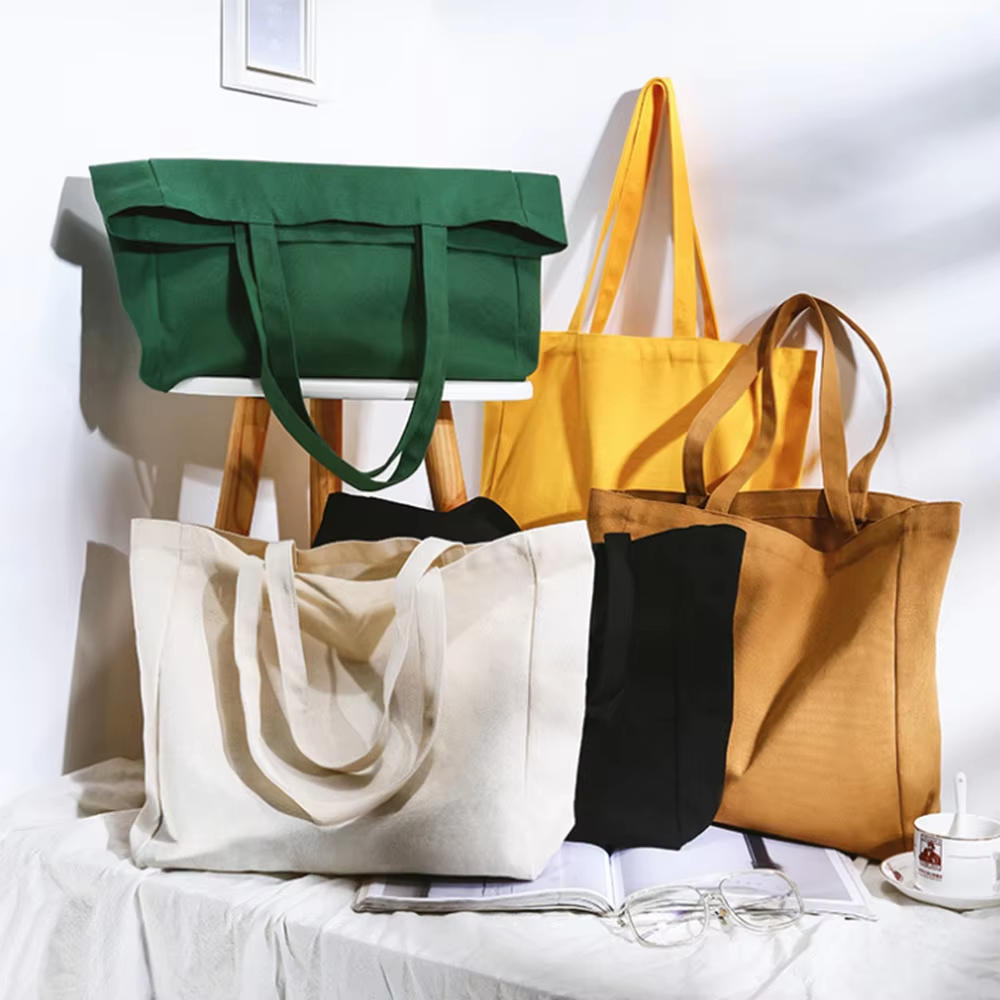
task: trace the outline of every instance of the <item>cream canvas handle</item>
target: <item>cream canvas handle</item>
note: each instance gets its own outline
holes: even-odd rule
[[[443,581],[433,563],[456,543],[431,538],[416,546],[395,581],[392,645],[376,705],[378,721],[367,740],[348,739],[351,748],[345,750],[343,734],[311,706],[294,583],[294,563],[291,542],[268,545],[264,561],[248,555],[238,572],[234,624],[234,649],[249,752],[262,773],[319,825],[342,825],[363,817],[398,792],[419,769],[431,748],[436,732],[446,644],[446,626]],[[261,674],[258,649],[263,587],[267,585],[278,653],[285,717],[292,740],[307,765],[302,767],[275,752],[264,737],[261,707]],[[405,672],[417,675],[424,696],[420,699],[394,699],[398,681]]]
[[[387,709],[404,663],[410,617],[413,613],[416,587],[435,561],[456,543],[434,538],[421,542],[411,553],[396,579],[394,589],[396,616],[393,628],[396,635],[382,681],[376,708],[380,719],[371,737],[360,745],[347,734],[338,732],[316,710],[315,699],[311,697],[301,632],[294,566],[293,542],[288,541],[268,545],[264,561],[264,573],[274,626],[285,712],[293,740],[302,753],[319,767],[346,772],[365,770],[380,755],[389,722]],[[352,742],[354,746],[346,751],[343,744]]]

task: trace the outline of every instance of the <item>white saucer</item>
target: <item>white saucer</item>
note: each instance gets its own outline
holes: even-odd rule
[[[914,900],[955,910],[971,910],[991,907],[1000,905],[1000,895],[985,897],[961,899],[925,891],[916,885],[914,879],[914,861],[912,851],[893,856],[881,863],[880,868],[883,880]]]

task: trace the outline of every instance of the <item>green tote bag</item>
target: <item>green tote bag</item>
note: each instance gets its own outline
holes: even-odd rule
[[[163,392],[190,376],[257,377],[275,414],[299,444],[340,478],[360,490],[374,491],[408,478],[421,464],[432,433],[446,380],[525,380],[538,363],[541,256],[564,249],[566,240],[558,178],[545,175],[491,171],[167,159],[92,166],[93,187],[108,230],[123,303],[142,344],[141,379]],[[313,426],[301,393],[299,377],[407,379],[419,382],[411,412],[398,444],[385,463],[367,472],[355,468],[330,448]]]

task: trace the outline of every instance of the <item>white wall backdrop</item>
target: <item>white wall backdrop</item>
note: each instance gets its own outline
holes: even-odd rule
[[[921,498],[964,501],[963,529],[941,617],[939,663],[945,774],[964,767],[970,778],[970,808],[1000,815],[999,521],[993,490],[1000,491],[1000,67],[1000,7],[975,0],[800,3],[794,1],[508,0],[321,0],[319,50],[332,101],[319,109],[223,91],[219,86],[219,13],[214,0],[52,0],[4,5],[4,56],[0,63],[0,177],[5,223],[0,239],[0,335],[4,374],[0,413],[0,798],[111,753],[138,755],[140,723],[127,591],[127,543],[130,518],[148,514],[212,523],[231,404],[158,395],[138,383],[135,336],[119,307],[107,245],[86,179],[89,164],[162,155],[531,169],[561,176],[572,249],[547,262],[543,322],[564,329],[584,275],[636,89],[651,75],[671,75],[678,90],[696,209],[724,335],[737,336],[778,300],[804,289],[836,301],[877,338],[893,374],[898,401],[893,437],[873,480],[876,488]],[[255,533],[306,540],[305,459],[276,426],[269,443]],[[349,405],[346,444],[353,459],[371,465],[394,441],[405,413],[403,404]],[[878,382],[862,363],[850,403],[850,443],[858,449],[875,436],[881,403]],[[479,456],[480,411],[457,407],[467,478],[474,493]],[[670,318],[647,285],[638,315],[662,333]],[[396,497],[427,504],[427,481],[420,475],[392,491]]]

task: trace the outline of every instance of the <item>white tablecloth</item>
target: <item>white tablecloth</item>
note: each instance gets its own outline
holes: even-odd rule
[[[0,809],[0,996],[4,998],[228,998],[345,998],[539,1000],[543,998],[706,998],[807,998],[811,1000],[1000,998],[1000,909],[959,914],[918,904],[881,885],[874,866],[864,876],[874,894],[878,922],[809,917],[795,927],[769,937],[715,927],[697,948],[665,951],[642,948],[619,934],[611,922],[583,914],[362,915],[349,909],[355,882],[343,879],[138,870],[128,861],[127,832],[142,798],[141,765],[117,759],[80,772]]]

